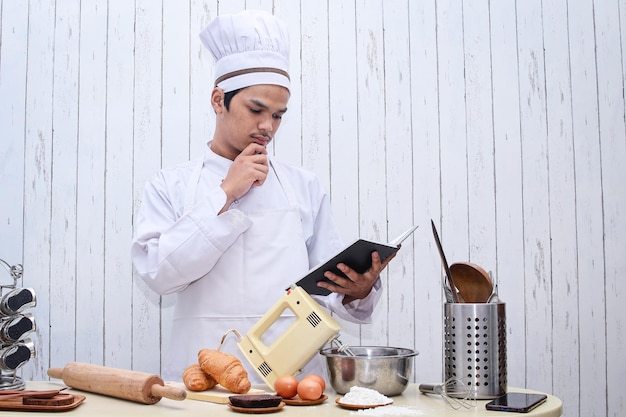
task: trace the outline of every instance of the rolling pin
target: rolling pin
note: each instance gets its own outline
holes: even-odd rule
[[[51,378],[62,379],[66,385],[81,390],[146,404],[155,404],[163,397],[175,400],[185,400],[187,391],[179,388],[164,385],[163,380],[157,375],[142,372],[119,369],[85,363],[71,362],[63,368],[50,368],[47,373]]]

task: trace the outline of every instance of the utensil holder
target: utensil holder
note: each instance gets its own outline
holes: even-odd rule
[[[444,366],[445,380],[454,379],[459,379],[471,387],[471,393],[474,399],[491,399],[505,394],[507,383],[506,324],[505,303],[445,303],[444,308]]]

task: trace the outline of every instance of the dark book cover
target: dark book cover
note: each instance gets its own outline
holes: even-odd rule
[[[324,276],[325,271],[330,271],[342,277],[347,277],[335,265],[342,263],[348,266],[357,272],[362,274],[370,268],[372,263],[371,258],[372,252],[377,251],[378,252],[382,262],[390,256],[399,250],[399,245],[409,236],[413,233],[417,226],[414,226],[388,244],[379,243],[363,239],[358,239],[346,247],[330,259],[322,263],[308,272],[303,278],[296,282],[296,285],[301,287],[310,294],[323,295],[327,295],[331,292],[316,285],[320,281],[332,282]]]

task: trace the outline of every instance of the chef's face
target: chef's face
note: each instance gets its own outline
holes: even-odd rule
[[[216,153],[232,160],[244,149],[253,142],[266,146],[273,138],[281,123],[281,119],[287,110],[287,105],[289,98],[289,92],[286,88],[275,85],[255,85],[244,88],[233,96],[227,110],[224,104],[224,92],[219,88],[214,88],[212,95],[212,105],[216,113],[217,118],[215,135],[213,139],[212,148]]]

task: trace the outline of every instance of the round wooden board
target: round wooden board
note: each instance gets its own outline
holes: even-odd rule
[[[303,400],[297,396],[290,399],[283,399],[283,400],[287,405],[294,406],[311,406],[320,404],[324,402],[328,397],[327,395],[323,394],[319,399],[315,400]]]

